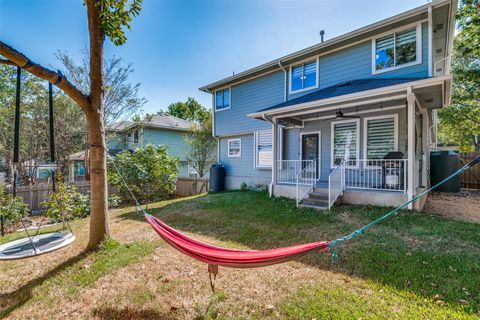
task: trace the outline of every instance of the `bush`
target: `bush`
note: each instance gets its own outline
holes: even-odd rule
[[[61,182],[57,184],[57,191],[49,196],[47,201],[43,202],[42,205],[47,208],[46,212],[46,216],[55,220],[58,221],[62,220],[62,213],[68,221],[74,218],[80,218],[87,217],[90,211],[90,202],[89,197],[78,192],[75,185],[69,185]]]
[[[110,208],[118,207],[120,205],[121,201],[121,197],[115,194],[110,194],[108,198],[108,204],[109,208]]]
[[[113,159],[109,160],[108,175],[109,184],[118,189],[122,200],[130,202],[133,200],[130,195],[117,170],[118,170],[127,184],[131,189],[136,198],[142,203],[161,200],[170,197],[176,189],[176,183],[178,172],[178,159],[169,156],[165,146],[155,146],[150,144],[143,148],[137,149],[134,153],[126,151],[119,154]]]
[[[4,221],[9,221],[13,223],[18,223],[21,219],[29,214],[29,210],[28,205],[24,202],[22,198],[18,197],[13,197],[13,195],[6,192],[5,186],[0,185],[0,211],[2,214]]]
[[[240,186],[240,191],[245,192],[249,190],[247,183],[243,182],[242,182]]]

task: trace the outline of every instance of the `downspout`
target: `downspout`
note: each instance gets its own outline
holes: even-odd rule
[[[272,168],[271,181],[269,191],[269,196],[271,197],[273,196],[274,178],[274,171],[276,168],[274,167],[276,167],[274,163],[272,163]],[[264,120],[272,124],[272,141],[273,139],[273,131],[274,133],[273,126],[275,125],[273,121],[269,119],[263,113],[262,117]],[[272,152],[273,150],[276,152],[277,152],[276,148],[272,145]],[[275,157],[273,153],[272,156],[272,161],[274,161]],[[276,139],[275,140],[276,142]]]
[[[217,141],[217,162],[221,161],[220,160],[220,142],[219,138],[215,135],[215,112],[214,97],[213,92],[211,92],[208,88],[204,88],[206,92],[211,94],[212,96],[212,137],[216,139]]]
[[[280,59],[278,62],[279,67],[284,71],[284,102],[288,101],[287,100],[287,72],[286,70],[281,63]]]

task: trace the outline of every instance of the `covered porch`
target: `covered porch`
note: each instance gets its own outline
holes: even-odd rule
[[[296,199],[298,205],[316,206],[322,208],[329,208],[339,200],[347,203],[396,206],[410,199],[429,185],[429,154],[435,143],[435,111],[449,102],[450,77],[439,77],[419,80],[382,81],[386,86],[370,89],[372,81],[352,81],[312,93],[261,112],[261,117],[272,124],[272,181],[269,189],[273,196],[284,196]],[[425,201],[417,201],[410,209],[420,209]],[[252,116],[259,117],[260,113]]]

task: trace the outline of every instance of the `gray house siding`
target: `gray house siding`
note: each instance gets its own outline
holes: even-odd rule
[[[253,187],[258,184],[265,185],[269,184],[271,181],[271,169],[258,169],[254,167],[254,134],[249,134],[245,135],[242,135],[220,138],[219,161],[224,165],[226,174],[226,189],[238,189],[243,181],[248,185]],[[228,157],[228,139],[241,139],[241,157]]]
[[[372,74],[372,40],[368,40],[364,42],[324,56],[320,56],[319,61],[319,88],[304,91],[300,93],[289,94],[288,99],[290,100],[315,91],[321,89],[346,81],[358,79],[379,78],[422,78],[428,76],[428,27],[427,23],[422,23],[422,58],[420,64],[402,68],[377,74]]]
[[[248,118],[247,114],[284,101],[284,73],[281,71],[259,77],[250,81],[238,84],[231,87],[231,108],[215,112],[215,136],[221,136],[244,133],[267,129],[271,127],[267,122]]]

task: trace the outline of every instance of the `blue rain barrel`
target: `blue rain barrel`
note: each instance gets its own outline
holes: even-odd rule
[[[213,164],[210,169],[210,188],[209,192],[220,192],[224,190],[225,188],[225,169],[223,165],[216,163],[218,164]]]
[[[433,151],[430,155],[430,181],[432,186],[440,182],[452,174],[459,170],[460,162],[459,154],[454,151]],[[435,189],[435,191],[455,193],[460,192],[460,174],[447,181]]]

